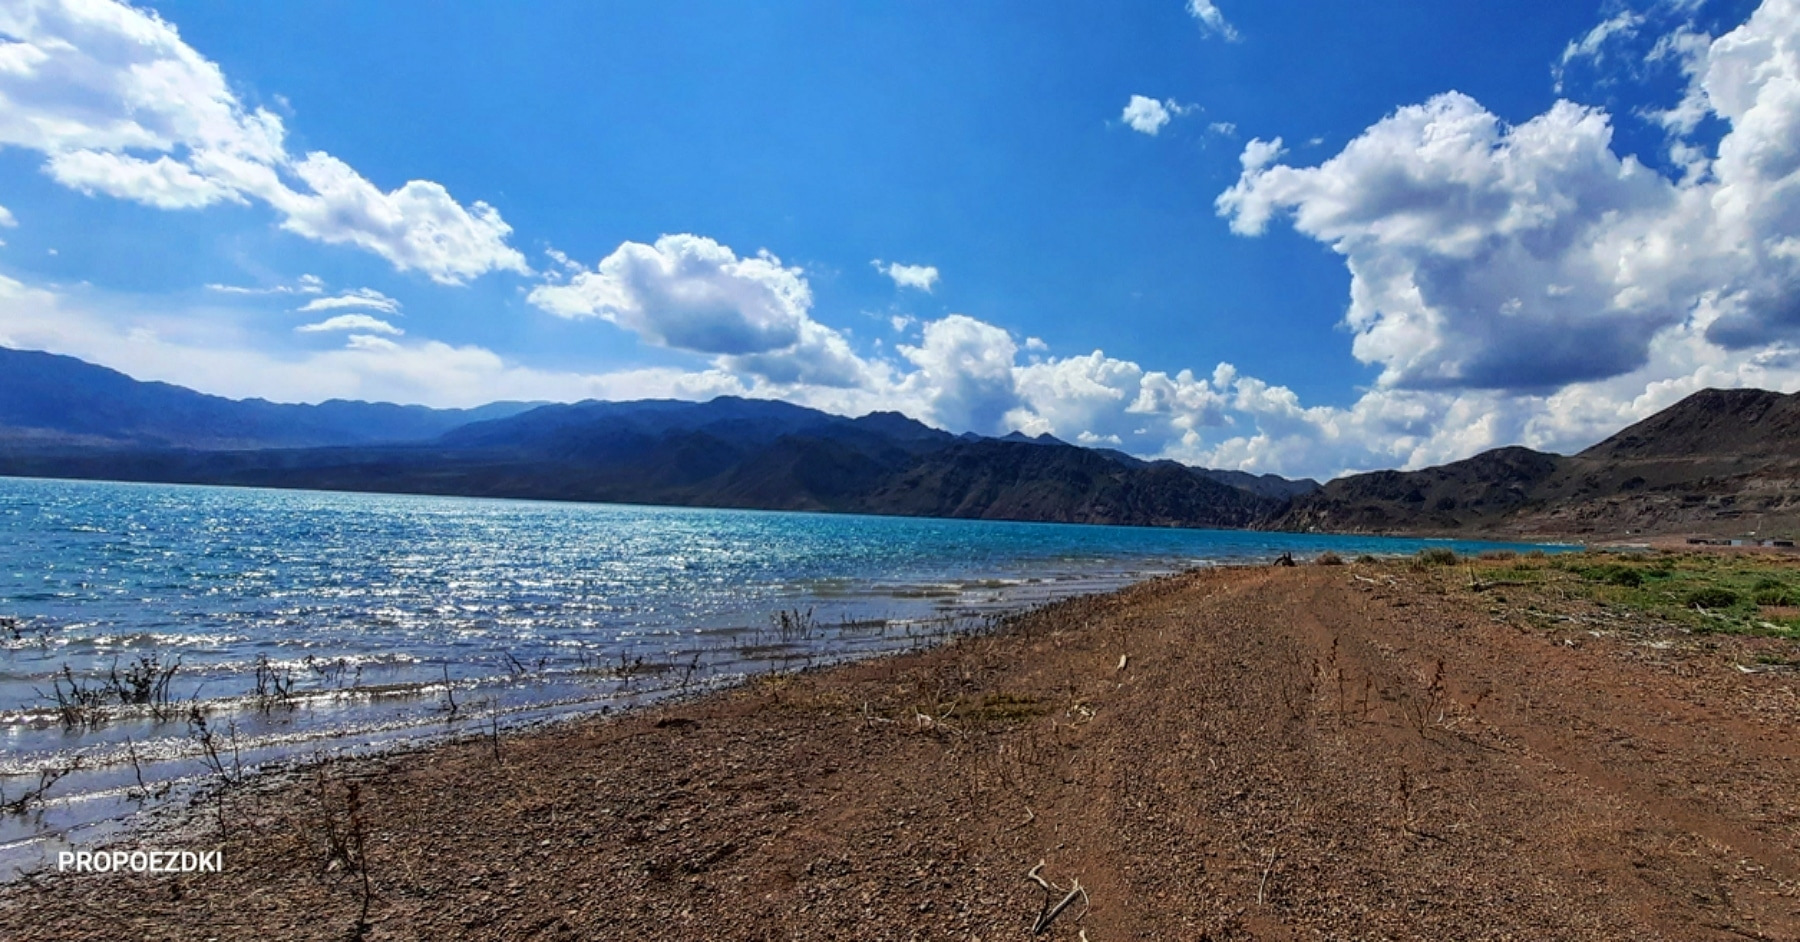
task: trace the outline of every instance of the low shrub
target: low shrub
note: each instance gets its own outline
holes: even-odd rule
[[[1711,586],[1694,590],[1685,597],[1684,605],[1691,608],[1702,609],[1720,609],[1732,607],[1738,603],[1740,598],[1736,592],[1722,587]]]
[[[1640,587],[1644,581],[1644,574],[1636,568],[1615,564],[1583,569],[1582,576],[1589,580],[1622,587]]]
[[[1800,591],[1774,579],[1765,577],[1757,581],[1753,588],[1754,601],[1759,605],[1772,606],[1791,606],[1800,605]]]
[[[1457,555],[1454,551],[1446,547],[1433,547],[1420,550],[1416,557],[1418,562],[1427,566],[1452,566],[1459,562]]]

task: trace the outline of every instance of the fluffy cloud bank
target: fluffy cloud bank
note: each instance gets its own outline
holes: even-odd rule
[[[221,69],[183,42],[174,27],[150,12],[109,0],[24,0],[0,6],[0,145],[41,152],[46,174],[69,188],[172,210],[195,209],[219,203],[260,203],[275,210],[284,229],[318,242],[356,246],[380,255],[402,271],[416,270],[439,282],[455,284],[495,270],[529,271],[522,256],[506,243],[511,231],[496,209],[481,202],[462,206],[439,184],[418,179],[386,192],[328,153],[290,154],[281,117],[265,109],[247,107],[230,89]]]
[[[104,309],[84,298],[0,278],[0,343],[50,349],[223,394],[310,400],[339,396],[460,405],[496,398],[771,396],[849,414],[893,408],[954,431],[1027,432],[1218,467],[1327,477],[1344,470],[1439,463],[1510,442],[1557,450],[1576,449],[1705,385],[1800,385],[1800,0],[1766,0],[1742,26],[1715,40],[1687,26],[1665,35],[1648,61],[1672,62],[1690,81],[1685,96],[1652,119],[1668,129],[1674,171],[1660,171],[1617,149],[1612,114],[1566,101],[1516,124],[1453,92],[1394,111],[1318,166],[1289,166],[1280,141],[1251,140],[1237,182],[1217,199],[1219,212],[1246,238],[1286,224],[1339,254],[1352,277],[1346,324],[1355,358],[1380,370],[1376,384],[1348,407],[1305,405],[1293,391],[1224,365],[1167,372],[1104,353],[1053,357],[1041,342],[963,313],[894,326],[915,342],[855,349],[850,331],[820,322],[806,273],[766,251],[746,253],[693,233],[623,244],[590,267],[549,250],[554,265],[527,297],[554,316],[610,322],[648,344],[692,354],[697,367],[586,374],[531,369],[484,349],[405,335],[379,315],[398,314],[398,301],[370,290],[327,295],[318,279],[260,289],[217,285],[215,295],[306,294],[304,333],[343,336],[342,348],[274,354],[259,342],[257,320]],[[220,75],[154,16],[114,3],[9,5],[0,19],[0,144],[44,153],[46,174],[70,187],[178,210],[228,202],[266,204],[291,231],[321,241],[357,245],[443,282],[458,282],[495,269],[527,270],[491,207],[459,205],[437,185],[418,181],[386,193],[328,154],[288,154],[280,118],[237,101]],[[1576,41],[1562,64],[1590,61],[1649,28],[1628,17]],[[931,291],[935,267],[876,263],[899,286]],[[1167,125],[1175,105],[1147,99],[1138,112],[1145,134]],[[1194,0],[1189,12],[1220,36],[1236,36],[1214,5]],[[1714,142],[1695,132],[1707,124],[1726,130]]]
[[[336,397],[466,408],[496,400],[553,400],[661,398],[703,399],[749,391],[734,377],[713,371],[645,369],[590,373],[535,369],[480,347],[421,340],[397,342],[365,332],[351,334],[341,348],[321,350],[270,349],[256,334],[267,313],[259,309],[168,310],[139,304],[138,299],[36,287],[0,275],[0,345],[68,354],[120,369],[139,379],[166,381],[220,395],[315,402]]]
[[[842,333],[811,319],[812,293],[803,273],[766,251],[740,258],[732,249],[702,235],[664,235],[652,245],[627,241],[591,269],[578,269],[566,281],[556,280],[534,288],[528,300],[549,313],[570,318],[600,317],[656,345],[713,356],[722,368],[748,373],[779,384],[805,383],[842,387],[866,384],[873,367],[854,353]]]
[[[682,234],[661,236],[653,246],[627,241],[590,271],[579,271],[566,283],[540,285],[529,294],[530,301],[547,312],[569,318],[600,317],[658,344],[701,353],[726,354],[762,353],[797,343],[811,304],[811,290],[798,269],[783,267],[779,259],[766,251],[745,259],[710,238]]]
[[[1241,462],[1282,461],[1284,438],[1359,465],[1346,440],[1368,437],[1376,452],[1416,466],[1515,441],[1547,448],[1577,447],[1706,385],[1800,386],[1800,140],[1800,0],[1765,0],[1743,25],[1711,41],[1685,26],[1657,43],[1664,55],[1679,56],[1692,87],[1663,120],[1681,176],[1673,179],[1615,151],[1609,114],[1565,101],[1529,121],[1510,126],[1466,96],[1450,93],[1394,112],[1315,168],[1283,165],[1281,141],[1252,141],[1244,150],[1242,176],[1216,203],[1235,231],[1254,236],[1281,218],[1342,256],[1353,280],[1347,321],[1357,359],[1382,369],[1377,386],[1350,410],[1288,409],[1292,430],[1241,438]],[[1607,41],[1641,25],[1630,18],[1611,20],[1571,47],[1565,60],[1596,56]],[[1712,150],[1691,136],[1705,114],[1719,118],[1728,128]],[[1221,444],[1211,454],[1225,464],[1237,456]]]
[[[1259,235],[1278,213],[1291,213],[1295,228],[1343,254],[1353,277],[1348,324],[1356,334],[1353,351],[1360,361],[1382,364],[1384,385],[1407,387],[1539,388],[1618,374],[1643,364],[1650,335],[1688,315],[1699,282],[1675,275],[1685,233],[1668,225],[1679,200],[1676,186],[1630,158],[1611,151],[1612,130],[1606,114],[1565,102],[1518,127],[1508,127],[1467,96],[1451,93],[1391,114],[1317,168],[1278,165],[1279,141],[1246,148],[1243,178],[1218,200],[1236,232]]]

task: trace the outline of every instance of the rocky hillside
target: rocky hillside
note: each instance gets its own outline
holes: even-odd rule
[[[1517,446],[1489,451],[1466,460],[1413,472],[1381,471],[1350,476],[1329,482],[1315,493],[1299,497],[1270,525],[1277,529],[1330,532],[1437,532],[1500,529],[1508,515],[1529,505],[1538,489],[1558,471],[1567,459]]]
[[[1489,533],[1594,536],[1665,534],[1791,536],[1800,532],[1800,396],[1757,390],[1708,390],[1701,391],[1574,456],[1551,455],[1520,448],[1503,448],[1448,465],[1411,472],[1377,472],[1341,478],[1298,500],[1266,524],[1274,528],[1342,532]]]

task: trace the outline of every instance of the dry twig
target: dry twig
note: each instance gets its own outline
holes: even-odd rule
[[[1060,890],[1041,876],[1040,872],[1045,865],[1045,861],[1041,860],[1025,875],[1028,880],[1036,883],[1044,890],[1045,896],[1040,912],[1031,930],[1031,935],[1039,935],[1048,930],[1053,921],[1078,898],[1087,899],[1087,893],[1077,879],[1072,882],[1072,886],[1058,903],[1052,906],[1050,901]]]

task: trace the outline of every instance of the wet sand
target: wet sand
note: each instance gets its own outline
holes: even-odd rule
[[[1800,671],[1759,668],[1800,655],[1796,642],[1691,636],[1619,611],[1525,587],[1470,592],[1462,569],[1419,571],[1389,563],[1201,571],[1064,603],[1015,619],[1002,632],[915,654],[761,682],[687,703],[329,767],[232,791],[156,847],[224,850],[223,874],[47,876],[0,890],[0,938],[15,939],[1082,939],[1797,939],[1800,925]]]

